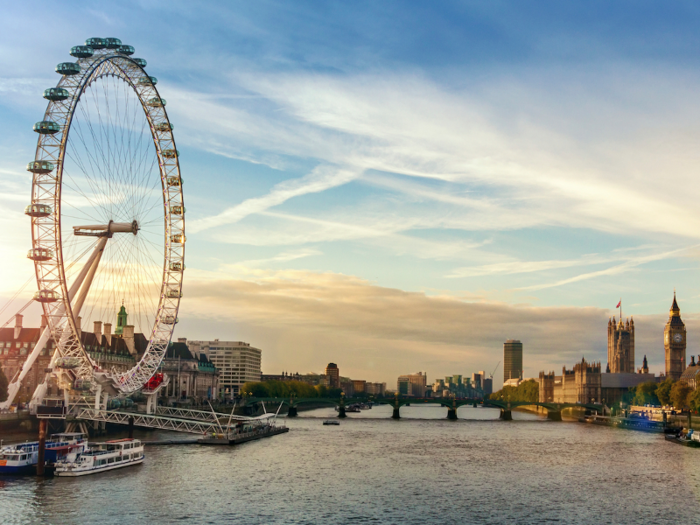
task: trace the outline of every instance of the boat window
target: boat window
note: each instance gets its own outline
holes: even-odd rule
[[[23,454],[22,456],[21,454],[20,460],[26,460],[27,458],[27,454]]]

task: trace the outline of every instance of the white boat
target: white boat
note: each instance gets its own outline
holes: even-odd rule
[[[136,439],[124,439],[112,440],[101,443],[91,444],[90,449],[80,454],[74,459],[56,462],[54,474],[60,477],[76,477],[115,469],[142,463],[145,459],[143,443]]]
[[[35,441],[3,447],[0,451],[0,474],[18,475],[25,474],[35,474],[38,461],[39,442]],[[68,455],[83,452],[87,447],[87,441],[82,433],[63,433],[52,435],[45,443],[45,463],[49,464]]]

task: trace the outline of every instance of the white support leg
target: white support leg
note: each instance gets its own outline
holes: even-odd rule
[[[71,286],[68,293],[69,302],[71,302],[81,288],[89,273],[89,283],[91,283],[105,247],[108,238],[105,237],[100,240]],[[36,358],[52,334],[48,325],[31,354],[25,363],[22,370],[22,374],[18,377],[16,389],[14,393],[10,392],[7,401],[0,405],[0,408],[7,408],[12,402],[22,380],[33,364]],[[48,378],[48,373],[42,383],[37,386],[30,403],[30,409],[34,414],[37,405],[41,403],[46,395]],[[53,368],[58,357],[58,344],[52,356],[49,368]],[[78,305],[77,303],[74,312],[75,316],[79,315],[80,310],[84,301],[87,291]],[[64,309],[62,306],[58,311],[59,316],[64,314]]]

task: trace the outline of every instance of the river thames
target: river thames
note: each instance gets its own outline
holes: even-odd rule
[[[390,524],[463,523],[570,523],[574,524],[669,523],[695,523],[700,499],[700,451],[664,442],[663,436],[566,422],[551,422],[533,414],[513,412],[514,422],[498,421],[498,409],[459,408],[460,421],[447,421],[444,407],[402,407],[400,421],[391,420],[391,407],[381,406],[350,416],[338,426],[322,426],[323,419],[336,416],[332,408],[302,412],[298,418],[287,420],[290,433],[234,447],[205,447],[197,445],[147,447],[145,464],[78,479],[0,478],[0,524],[238,523],[245,524],[386,523]],[[187,438],[187,434],[141,432],[144,439]]]

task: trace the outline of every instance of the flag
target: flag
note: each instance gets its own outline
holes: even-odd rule
[[[621,300],[620,300],[617,305],[616,308],[619,308],[621,305]]]

